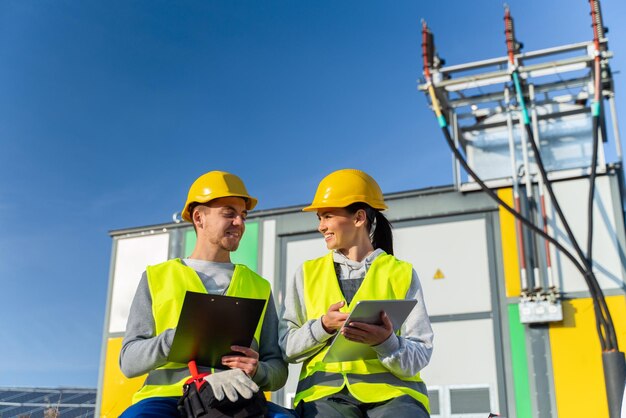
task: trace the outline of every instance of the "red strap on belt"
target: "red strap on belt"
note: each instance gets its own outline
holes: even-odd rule
[[[184,383],[187,384],[195,383],[197,389],[199,390],[204,382],[204,378],[212,373],[208,372],[199,374],[196,363],[193,359],[187,364],[191,374],[191,377]]]

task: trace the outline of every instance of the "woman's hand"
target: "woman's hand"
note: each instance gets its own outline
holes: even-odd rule
[[[348,318],[349,314],[340,312],[340,308],[344,306],[345,301],[341,301],[331,305],[328,310],[326,314],[322,316],[321,321],[322,321],[322,325],[325,331],[330,334],[334,333],[343,326],[344,322]]]
[[[245,372],[251,379],[256,373],[259,361],[259,353],[248,347],[234,345],[231,346],[231,350],[242,353],[244,356],[230,355],[222,357],[222,364],[232,369],[238,368]]]
[[[380,344],[389,338],[393,331],[393,326],[386,313],[382,311],[381,316],[382,325],[369,324],[361,322],[350,322],[343,328],[341,332],[348,340],[365,344],[372,346]]]

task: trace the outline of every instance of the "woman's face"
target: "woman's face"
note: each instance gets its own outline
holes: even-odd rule
[[[351,214],[343,208],[322,208],[317,211],[319,222],[318,230],[324,237],[326,245],[329,250],[337,250],[345,252],[350,248],[358,244],[358,226],[359,222],[357,214]]]

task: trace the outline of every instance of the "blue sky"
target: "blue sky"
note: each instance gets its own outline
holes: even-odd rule
[[[2,0],[0,12],[0,386],[97,386],[111,248],[110,230],[168,222],[182,208],[188,186],[199,175],[214,168],[240,174],[262,209],[305,204],[311,199],[318,181],[332,170],[349,167],[364,169],[376,178],[386,193],[452,183],[450,156],[424,95],[415,88],[421,75],[420,19],[425,19],[434,32],[439,53],[449,65],[504,56],[503,3],[491,0],[426,2],[413,0],[224,1],[68,1]],[[509,0],[518,36],[527,51],[592,39],[588,0]],[[622,128],[626,109],[626,42],[626,6],[622,0],[601,2],[608,34]]]

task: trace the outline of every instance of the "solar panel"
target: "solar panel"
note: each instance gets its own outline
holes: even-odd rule
[[[34,388],[0,387],[0,418],[65,418],[94,417],[97,392],[96,389],[74,388]]]

